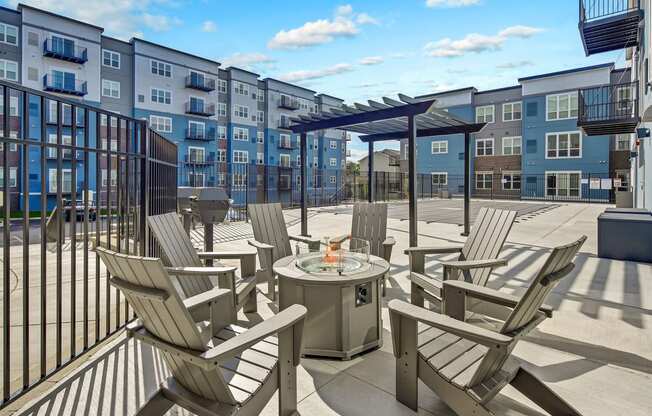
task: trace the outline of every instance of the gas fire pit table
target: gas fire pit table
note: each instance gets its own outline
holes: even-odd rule
[[[306,253],[282,258],[274,263],[273,269],[279,280],[279,308],[282,310],[294,304],[302,304],[308,309],[303,334],[303,354],[309,356],[333,357],[348,360],[355,355],[382,345],[381,281],[389,270],[389,263],[381,258],[364,253],[338,249],[334,254],[328,251]]]

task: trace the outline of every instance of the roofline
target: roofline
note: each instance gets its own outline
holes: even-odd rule
[[[128,41],[127,41],[110,36],[106,35],[101,35],[101,38],[108,39],[122,43],[132,46],[132,44]]]
[[[20,12],[16,10],[3,6],[0,6],[0,10],[11,12],[20,15]]]
[[[418,99],[432,97],[460,92],[470,90],[477,90],[475,87],[471,86],[469,87],[459,88],[457,89],[439,92],[433,93],[417,96],[413,97]]]
[[[266,82],[268,81],[272,81],[285,85],[296,88],[302,89],[302,90],[310,92],[316,95],[316,91],[303,87],[283,81],[273,78],[267,77],[262,80]]]
[[[518,79],[519,82],[558,76],[579,72],[589,71],[592,70],[606,68],[615,66],[615,63],[611,62],[612,63],[606,63],[595,65],[577,68],[560,71],[538,75],[531,76],[527,77],[523,77]]]
[[[23,3],[19,3],[16,10],[20,13],[21,9],[25,8],[33,10],[42,13],[59,18],[66,20],[71,21],[78,24],[81,24],[92,27],[100,31],[101,33],[104,32],[104,28],[93,24],[72,18],[42,9],[27,5]]]
[[[260,74],[244,69],[238,67],[232,66],[230,66],[225,68],[225,71],[237,70],[243,72],[253,75],[255,75],[257,79],[260,77]]]
[[[489,90],[479,91],[474,94],[477,95],[489,93],[498,92],[515,89],[522,89],[522,85],[514,85],[516,86],[511,86],[493,89]]]
[[[186,52],[170,47],[149,41],[141,38],[134,37],[130,39],[130,43],[138,42],[142,42],[153,46],[162,48],[173,52],[178,53],[214,64],[221,65],[221,63],[217,61],[213,60],[197,55]]]
[[[333,96],[328,94],[323,93],[319,93],[315,95],[318,97],[322,97],[322,96],[334,99],[340,101],[344,102],[344,100],[338,97]]]
[[[631,68],[625,67],[623,68],[617,68],[612,71],[613,72],[622,72],[631,71]]]

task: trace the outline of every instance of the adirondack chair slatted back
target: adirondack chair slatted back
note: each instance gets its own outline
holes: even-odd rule
[[[561,278],[568,274],[573,268],[572,261],[586,239],[586,235],[570,244],[554,248],[545,263],[536,276],[534,280],[504,323],[500,331],[504,334],[509,334],[525,326],[533,319],[548,295],[556,286]],[[480,383],[500,370],[517,343],[513,342],[509,347],[501,350],[491,349],[479,363],[478,367],[469,384],[473,386]]]
[[[462,259],[467,260],[474,260],[493,259],[497,258],[501,251],[514,222],[517,212],[483,207],[481,208],[474,224],[462,250]],[[471,282],[478,285],[485,286],[489,277],[491,272],[491,268],[480,268],[469,271],[466,275]]]
[[[387,204],[381,203],[356,203],[353,208],[352,228],[351,235],[352,239],[359,239],[368,241],[370,245],[370,254],[383,257],[383,243],[386,238],[387,212]],[[356,240],[351,240],[350,249],[358,249]]]
[[[146,217],[151,230],[162,250],[163,258],[168,266],[177,267],[201,267],[203,264],[192,244],[190,237],[186,234],[181,221],[175,212]],[[208,291],[215,287],[216,283],[207,278],[195,278],[185,279],[176,279],[184,294],[189,297]]]
[[[272,263],[279,259],[293,254],[285,222],[282,211],[282,207],[280,203],[269,203],[265,204],[248,204],[248,213],[251,220],[255,240],[262,243],[268,244],[274,247],[272,251],[273,254]],[[272,264],[269,265],[261,264],[262,268],[271,268]],[[260,261],[264,261],[262,257]]]
[[[130,256],[116,253],[99,247],[97,252],[111,274],[114,285],[120,288],[149,333],[165,342],[185,349],[202,352],[209,348],[208,340],[211,336],[203,336],[198,326],[193,320],[174,287],[160,259]],[[219,369],[206,370],[184,360],[169,352],[161,351],[162,356],[175,379],[188,390],[209,400],[217,400],[231,404],[237,403],[227,386]],[[210,331],[210,327],[204,324],[204,331]]]

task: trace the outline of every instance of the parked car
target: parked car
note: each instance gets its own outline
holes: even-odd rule
[[[76,209],[76,221],[80,221],[84,220],[85,207],[83,200],[77,200],[74,206]],[[73,208],[73,201],[69,200],[64,200],[64,220],[68,223],[71,219]],[[89,220],[94,222],[97,218],[97,209],[93,201],[89,201],[88,206]]]

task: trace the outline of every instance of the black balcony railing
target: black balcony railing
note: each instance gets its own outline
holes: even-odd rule
[[[45,91],[68,94],[78,96],[83,96],[87,94],[87,82],[58,73],[52,72],[43,76],[43,87]]]
[[[589,135],[601,135],[631,133],[635,131],[639,118],[638,82],[632,82],[581,89],[578,93],[578,119],[577,124]]]
[[[87,48],[77,46],[70,40],[48,38],[44,41],[43,48],[43,55],[49,57],[76,63],[82,64],[88,61],[88,57]]]
[[[203,156],[188,154],[184,156],[184,163],[191,165],[208,165],[212,164],[216,161],[215,158],[215,154],[211,152],[208,156]]]
[[[633,47],[639,45],[639,23],[644,16],[640,6],[640,0],[579,0],[579,28],[586,55]]]
[[[215,129],[209,129],[187,128],[185,132],[185,138],[189,140],[212,141],[216,139]]]
[[[295,147],[291,141],[292,140],[280,140],[278,143],[278,149],[292,150],[297,148]]]
[[[203,116],[214,116],[216,113],[214,104],[206,104],[202,102],[188,101],[186,103],[186,107],[185,112],[188,114]]]
[[[285,96],[281,96],[278,107],[281,108],[291,110],[296,110],[300,108],[300,106],[298,100]]]
[[[279,120],[278,124],[278,128],[283,129],[290,129],[291,123],[290,119],[287,117],[281,117]]]
[[[207,92],[214,91],[216,84],[214,79],[195,74],[191,74],[186,77],[186,87]]]

